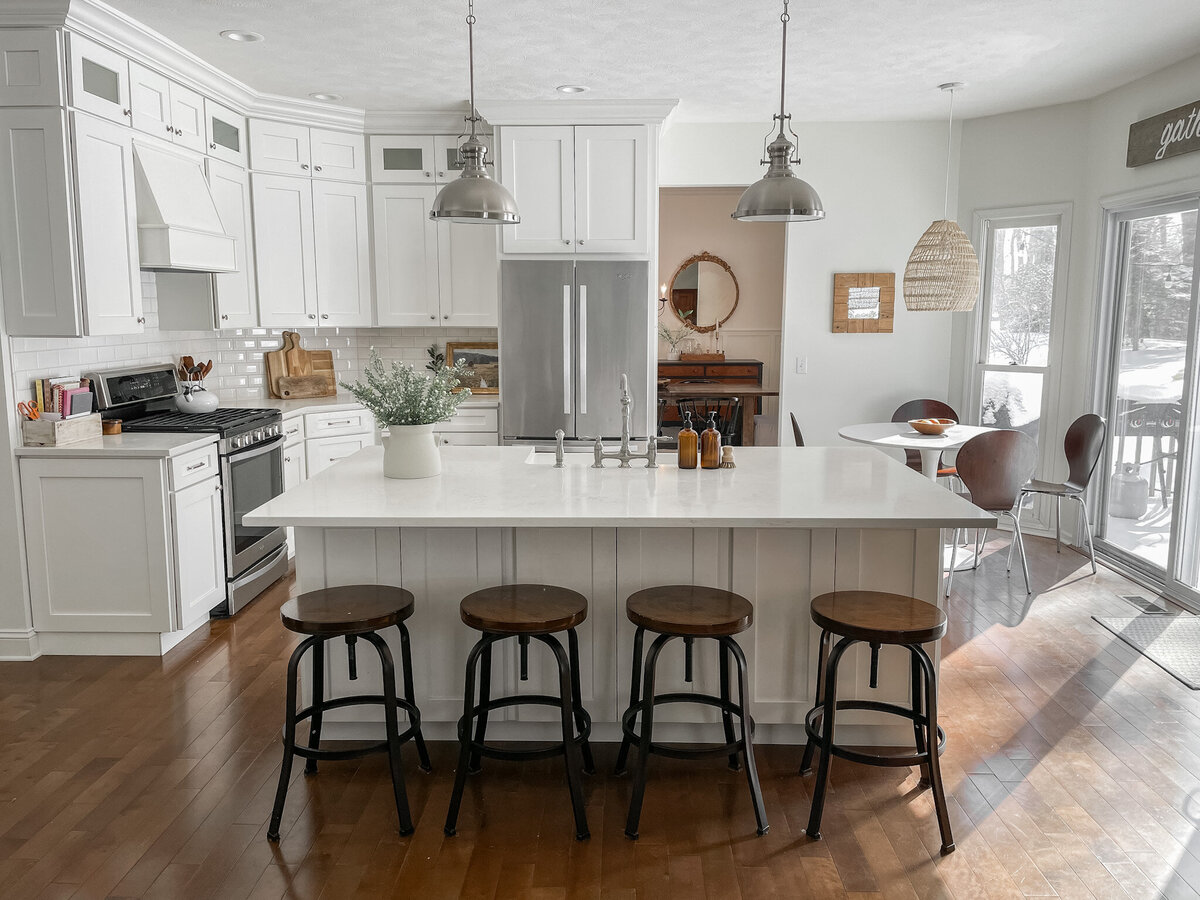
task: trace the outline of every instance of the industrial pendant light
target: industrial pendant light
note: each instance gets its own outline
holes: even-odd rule
[[[948,219],[948,209],[952,140],[954,91],[963,87],[962,82],[939,84],[940,90],[950,93],[950,107],[944,209],[943,219],[934,221],[917,242],[906,265],[903,282],[903,298],[907,309],[914,311],[969,311],[975,307],[980,285],[980,266],[976,252],[968,237],[956,222]]]
[[[792,164],[799,165],[800,159],[794,156],[795,144],[785,135],[785,128],[796,137],[790,126],[790,115],[785,112],[786,60],[787,25],[790,18],[788,11],[788,0],[784,0],[784,10],[781,16],[783,35],[781,68],[780,111],[773,118],[779,122],[779,132],[766,148],[766,158],[761,164],[769,165],[766,175],[746,189],[732,215],[734,219],[767,222],[797,222],[823,219],[826,214],[820,199],[813,187],[793,173]]]
[[[477,138],[476,131],[480,119],[475,106],[473,46],[473,27],[476,21],[473,11],[473,0],[469,0],[467,18],[470,67],[470,116],[465,119],[470,125],[470,134],[458,150],[463,167],[459,178],[443,187],[435,198],[429,216],[431,220],[473,224],[516,224],[520,222],[520,215],[513,197],[503,185],[491,178],[485,167],[486,146]]]

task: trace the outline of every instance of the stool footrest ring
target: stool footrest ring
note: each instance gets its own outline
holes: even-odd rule
[[[930,755],[926,752],[883,754],[871,754],[849,749],[835,743],[830,746],[831,755],[850,761],[867,765],[894,767],[909,767],[921,765],[928,761]],[[923,726],[928,722],[926,717],[906,707],[890,703],[867,700],[840,700],[835,703],[835,709],[839,712],[849,710],[865,710],[879,712],[904,718]],[[805,729],[809,738],[819,743],[822,739],[821,728],[824,711],[823,706],[815,706],[805,715]],[[946,734],[939,724],[937,731],[939,740],[937,750],[939,757],[946,747]]]
[[[650,742],[649,753],[677,759],[697,759],[713,757],[727,757],[743,749],[744,742],[740,739],[718,745],[711,744],[682,746],[666,743]],[[713,695],[685,692],[657,694],[652,701],[654,706],[675,703],[683,703],[707,705],[741,717],[742,711],[740,705]],[[646,702],[643,698],[637,705],[626,710],[622,717],[622,730],[625,737],[639,745],[642,737],[636,729],[636,716],[646,708]],[[754,718],[746,716],[747,724],[752,735],[755,728]]]
[[[292,753],[307,759],[337,761],[361,758],[376,753],[387,752],[389,746],[387,738],[381,741],[367,745],[335,750],[317,749],[295,742]],[[416,706],[401,698],[396,698],[394,704],[399,711],[406,713],[409,719],[409,727],[398,734],[397,738],[400,743],[407,742],[419,733],[421,721],[420,713]],[[329,710],[354,705],[375,705],[384,706],[386,699],[382,694],[377,695],[356,695],[327,700],[321,704],[322,713]],[[294,717],[297,724],[312,717],[314,709],[311,705],[299,710]]]
[[[457,725],[457,735],[460,742],[466,740],[472,751],[488,758],[512,761],[526,761],[566,755],[562,741],[518,750],[498,747],[494,745],[467,739],[468,717],[459,718]],[[494,698],[484,703],[472,707],[469,719],[473,722],[480,713],[513,706],[537,705],[561,708],[561,699],[555,696],[530,694]],[[587,710],[578,710],[582,725],[571,742],[581,746],[588,740],[591,730],[591,718]]]

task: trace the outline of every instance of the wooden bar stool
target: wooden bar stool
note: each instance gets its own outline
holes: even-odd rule
[[[458,722],[459,758],[454,787],[444,829],[446,835],[454,836],[467,773],[479,773],[481,757],[521,761],[564,755],[568,785],[576,827],[576,838],[581,841],[590,837],[583,800],[581,770],[594,775],[594,764],[588,740],[592,719],[582,706],[579,677],[579,649],[576,629],[587,617],[587,598],[567,588],[540,584],[516,584],[484,588],[462,599],[459,612],[465,625],[483,633],[467,657],[463,715]],[[510,637],[518,637],[520,656],[520,680],[528,680],[527,648],[532,638],[546,645],[553,653],[559,669],[559,696],[524,694],[491,698],[492,644]],[[489,711],[519,705],[547,705],[560,709],[562,741],[524,750],[507,749],[485,743]],[[567,632],[568,650],[564,650],[555,633]],[[479,697],[475,699],[476,670],[479,669]]]
[[[942,639],[947,629],[946,615],[939,607],[911,597],[877,591],[843,591],[823,594],[811,601],[811,620],[822,628],[815,707],[806,715],[807,742],[800,771],[802,775],[810,774],[814,752],[820,748],[821,754],[807,832],[813,840],[820,839],[820,827],[832,755],[862,764],[893,767],[921,766],[923,785],[931,785],[942,841],[942,854],[955,850],[938,759],[947,738],[937,722],[937,674],[932,661],[922,645]],[[878,651],[883,644],[905,646],[911,654],[911,709],[896,704],[867,700],[836,700],[837,669],[846,650],[856,642],[868,643],[871,650],[870,687],[878,687]],[[841,710],[870,710],[905,717],[914,723],[915,753],[869,754],[839,746],[833,742],[835,712]],[[841,638],[830,651],[833,635]]]
[[[400,753],[402,743],[412,739],[416,744],[422,771],[432,771],[421,732],[419,711],[414,696],[409,635],[404,622],[413,614],[414,598],[411,592],[394,586],[365,584],[336,587],[312,591],[286,601],[280,609],[282,623],[291,631],[309,635],[293,652],[288,664],[286,709],[283,739],[284,756],[273,810],[267,834],[269,840],[277,842],[294,756],[306,757],[306,775],[317,772],[317,760],[347,760],[379,752],[388,753],[400,834],[407,835],[414,831],[405,788]],[[383,693],[325,699],[325,641],[344,636],[348,650],[349,679],[357,680],[356,641],[361,638],[374,646],[382,666]],[[323,714],[328,710],[363,704],[383,705],[387,738],[381,742],[339,750],[319,750]],[[302,656],[312,649],[313,704],[297,711],[298,669]],[[378,631],[394,625],[400,632],[404,697],[397,697],[395,671],[391,651]],[[296,724],[310,718],[309,744],[296,744]],[[400,732],[397,711],[402,709],[408,716],[409,727]]]
[[[627,617],[636,626],[629,706],[622,716],[623,739],[616,764],[617,775],[625,771],[629,748],[636,742],[638,754],[625,834],[636,841],[645,789],[647,759],[652,754],[683,759],[727,756],[731,771],[739,770],[738,753],[742,754],[757,822],[757,834],[764,835],[769,829],[754,759],[752,739],[753,723],[749,710],[746,657],[732,636],[750,628],[753,618],[753,606],[746,598],[728,591],[695,585],[671,585],[648,588],[633,594],[627,600]],[[720,696],[688,692],[655,693],[656,664],[663,647],[677,637],[685,641],[685,681],[692,682],[692,645],[696,638],[714,638],[720,646]],[[652,742],[654,707],[672,703],[697,703],[720,708],[725,740],[721,745],[684,746]],[[734,658],[738,673],[739,698],[737,704],[731,700],[729,658]],[[643,665],[643,644],[646,631],[656,633]],[[740,719],[740,737],[735,738],[732,717]],[[636,730],[639,713],[641,717],[641,731]]]

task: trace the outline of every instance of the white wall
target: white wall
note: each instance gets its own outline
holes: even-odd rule
[[[828,213],[823,221],[788,225],[781,375],[782,434],[788,434],[787,413],[795,412],[809,445],[838,445],[837,429],[846,424],[886,420],[901,402],[920,397],[947,398],[952,316],[944,313],[907,313],[901,297],[903,270],[914,244],[934,219],[942,218],[946,167],[946,123],[798,123],[800,163],[798,174],[816,188]],[[759,165],[767,122],[744,125],[675,125],[664,135],[660,177],[663,184],[746,185],[760,177],[765,169]],[[832,285],[835,272],[896,272],[897,298],[893,334],[833,334],[832,329]],[[795,358],[807,359],[808,375],[795,373]]]

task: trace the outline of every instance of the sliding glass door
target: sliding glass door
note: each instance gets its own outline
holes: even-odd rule
[[[1180,599],[1200,602],[1200,454],[1200,441],[1196,441],[1197,343],[1197,226],[1199,201],[1194,197],[1174,203],[1123,212],[1112,217],[1106,270],[1112,311],[1111,338],[1106,369],[1109,433],[1106,470],[1097,525],[1099,549]]]

